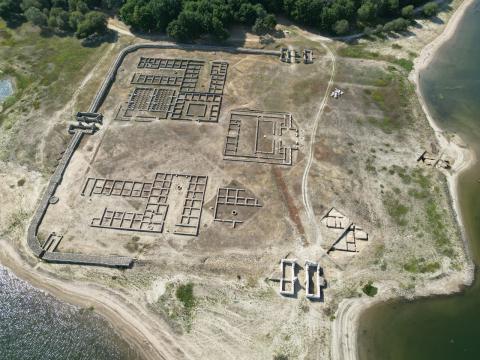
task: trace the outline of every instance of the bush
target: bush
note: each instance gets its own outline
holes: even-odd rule
[[[275,16],[271,14],[269,14],[262,18],[257,18],[252,28],[252,32],[258,35],[264,35],[273,31],[274,31],[275,27],[277,23]]]
[[[337,21],[333,27],[333,31],[338,35],[343,35],[349,32],[349,21],[344,19],[342,20]]]
[[[439,8],[438,4],[434,2],[429,2],[425,4],[423,8],[423,12],[425,16],[430,17],[436,16],[438,14]]]
[[[404,7],[403,7],[401,11],[401,16],[406,19],[412,19],[414,15],[414,7],[413,5],[409,5]]]
[[[399,32],[407,30],[409,25],[410,24],[408,20],[402,18],[398,18],[389,22],[384,25],[384,31],[387,32]]]
[[[3,19],[8,20],[14,16],[20,13],[22,9],[21,8],[19,3],[18,0],[0,0],[0,17],[5,18]]]
[[[374,286],[373,285],[371,281],[370,281],[365,285],[363,286],[362,290],[367,296],[371,297],[375,296],[378,292],[378,289]]]
[[[85,18],[79,23],[77,28],[76,35],[79,38],[84,38],[90,35],[95,34],[99,35],[105,33],[107,29],[107,20],[105,14],[97,11],[91,11],[85,15]]]
[[[182,303],[186,310],[188,310],[192,309],[195,305],[195,300],[193,292],[193,283],[188,283],[184,285],[179,285],[177,289],[176,290],[176,298]]]
[[[47,25],[47,21],[48,21],[47,17],[42,11],[35,7],[31,7],[25,11],[25,16],[28,21],[37,26],[43,27]]]

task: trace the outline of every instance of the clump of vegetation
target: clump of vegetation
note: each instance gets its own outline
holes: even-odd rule
[[[404,270],[408,272],[415,273],[429,273],[434,272],[440,269],[440,263],[436,261],[431,262],[427,262],[424,258],[413,258],[403,265]]]
[[[174,331],[181,333],[184,331],[190,331],[195,311],[198,301],[195,297],[193,289],[194,287],[193,283],[189,282],[190,283],[182,284],[168,283],[164,293],[155,304],[151,305],[152,310],[156,311],[161,314],[172,327]]]
[[[176,297],[183,305],[185,309],[189,312],[194,308],[195,304],[195,298],[193,292],[193,283],[186,283],[188,284],[183,284],[178,286],[175,293]]]
[[[382,55],[378,53],[367,50],[365,45],[350,45],[339,49],[338,54],[344,57],[358,58],[367,59],[374,59],[383,60],[397,65],[409,72],[413,69],[413,62],[409,59],[399,58],[389,55]],[[397,49],[401,48],[398,44],[393,44],[392,47]]]
[[[104,13],[93,9],[101,8],[106,9],[116,6],[115,1],[83,0],[55,0],[51,1],[45,0],[0,0],[0,16],[8,22],[20,22],[25,19],[33,24],[42,28],[61,33],[74,33],[79,38],[84,38],[94,34],[98,35],[103,34],[107,31],[107,18]]]
[[[362,291],[368,296],[371,297],[375,296],[378,292],[378,288],[373,285],[372,281],[370,281],[362,287]]]
[[[399,59],[395,59],[393,62],[398,65],[405,69],[405,70],[409,72],[413,70],[413,67],[414,65],[412,61],[408,59],[401,58]]]
[[[17,185],[18,187],[22,187],[25,183],[27,181],[23,178],[22,178],[17,181]]]
[[[437,3],[435,2],[429,2],[425,4],[423,8],[423,14],[427,17],[432,17],[437,15],[439,10],[439,7]]]
[[[406,226],[408,222],[407,223],[406,215],[409,211],[409,208],[401,203],[398,199],[394,197],[392,193],[388,193],[384,198],[384,205],[388,214],[398,225],[402,226]]]

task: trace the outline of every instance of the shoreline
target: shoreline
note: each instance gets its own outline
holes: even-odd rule
[[[474,280],[474,264],[459,204],[458,193],[458,179],[461,174],[475,164],[477,160],[475,152],[467,146],[463,146],[463,140],[455,134],[458,140],[454,142],[446,137],[445,133],[436,122],[428,108],[419,86],[420,72],[432,62],[439,49],[454,36],[466,10],[475,0],[464,0],[452,14],[443,30],[434,40],[423,47],[420,54],[414,61],[414,68],[408,78],[415,86],[415,91],[423,112],[426,116],[430,125],[433,130],[441,148],[455,155],[455,162],[451,173],[446,176],[450,195],[456,219],[460,230],[467,263],[465,269],[453,276],[449,274],[443,279],[456,286],[441,293],[434,290],[435,286],[430,286],[431,292],[426,287],[407,300],[451,295],[461,292],[466,286],[470,286]],[[358,331],[360,316],[368,309],[376,304],[407,297],[396,294],[384,294],[384,296],[373,298],[364,297],[357,299],[345,299],[339,304],[331,329],[331,359],[346,360],[358,360]],[[459,140],[462,145],[458,144]]]
[[[113,290],[88,284],[73,282],[69,283],[32,268],[10,244],[4,242],[0,252],[0,264],[20,279],[28,283],[35,288],[45,292],[68,304],[82,308],[87,308],[93,306],[95,313],[104,318],[110,325],[113,331],[130,345],[142,359],[151,360],[174,360],[183,355],[183,358],[188,358],[176,345],[175,339],[171,338],[166,332],[166,328],[157,321],[152,321],[140,308],[136,307],[134,312],[130,309],[134,304]],[[159,332],[163,335],[160,343],[160,338],[154,334]]]

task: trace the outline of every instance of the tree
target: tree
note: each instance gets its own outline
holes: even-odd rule
[[[76,34],[77,38],[84,38],[90,35],[95,34],[102,34],[106,32],[107,28],[107,20],[106,15],[102,13],[97,11],[91,11],[86,14],[84,19],[78,24]]]
[[[357,11],[357,14],[360,21],[369,22],[375,19],[376,14],[377,10],[377,6],[373,3],[369,1],[368,1],[363,4],[360,7]]]
[[[404,7],[403,7],[401,11],[401,16],[406,19],[412,19],[414,15],[414,6],[412,5],[408,5]]]
[[[287,15],[294,20],[303,24],[312,25],[316,25],[319,23],[322,11],[326,1],[320,0],[284,0],[284,10]]]
[[[399,0],[387,0],[387,12],[392,15],[398,14],[399,6]]]
[[[34,7],[41,10],[41,9],[49,7],[49,3],[48,1],[40,0],[22,0],[20,5],[21,9],[25,12],[30,8]]]
[[[84,20],[85,16],[80,12],[78,11],[74,11],[70,13],[69,14],[68,23],[70,28],[74,30],[75,31],[77,30],[79,23],[80,23]]]
[[[22,9],[21,8],[19,3],[18,0],[0,0],[0,15],[3,19],[8,20],[20,13]]]
[[[153,0],[147,5],[151,13],[155,20],[154,29],[160,31],[165,31],[169,23],[176,18],[179,14],[181,10],[181,0]]]
[[[384,25],[384,31],[389,32],[399,32],[407,30],[407,29],[409,25],[409,21],[403,18],[399,18],[389,22]]]
[[[234,16],[235,20],[243,24],[253,25],[258,17],[266,13],[261,4],[254,5],[246,2],[241,4],[238,10],[234,12]]]
[[[26,10],[24,14],[27,20],[31,22],[33,24],[40,27],[43,27],[47,25],[47,16],[39,9],[35,7],[30,7],[30,8]]]
[[[262,18],[258,18],[252,28],[252,32],[258,35],[263,35],[273,31],[275,28],[277,24],[276,17],[272,14],[270,14]]]
[[[171,22],[167,27],[167,34],[172,37],[176,40],[180,41],[184,41],[193,39],[197,37],[203,33],[203,28],[204,20],[200,13],[186,10],[188,11],[183,10],[180,14],[177,19]]]
[[[433,2],[429,2],[424,5],[423,10],[424,15],[428,17],[432,17],[438,14],[439,8],[437,3]]]
[[[82,0],[68,0],[68,4],[70,12],[71,11],[78,11],[84,14],[86,14],[89,10],[88,5]]]
[[[348,20],[344,19],[341,20],[337,21],[333,27],[333,31],[338,35],[343,35],[349,32],[349,24]]]

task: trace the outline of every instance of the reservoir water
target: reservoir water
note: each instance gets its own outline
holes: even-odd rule
[[[451,296],[430,298],[412,301],[399,300],[372,307],[361,316],[358,341],[359,345],[359,356],[361,360],[432,359],[480,359],[480,282],[477,271],[474,284],[462,293]],[[468,8],[454,37],[441,47],[434,60],[421,74],[420,88],[430,110],[435,119],[442,128],[459,134],[477,154],[480,160],[480,0],[475,0],[473,4]],[[477,268],[480,263],[480,162],[463,174],[459,180],[459,196],[461,209],[472,255]]]
[[[35,360],[39,359],[50,360],[105,360],[138,359],[134,351],[113,330],[105,320],[90,310],[80,309],[62,302],[57,299],[38,290],[16,277],[5,268],[0,266],[0,360]]]
[[[4,101],[3,100],[9,96],[13,93],[13,87],[11,81],[6,79],[0,79],[0,103]]]

